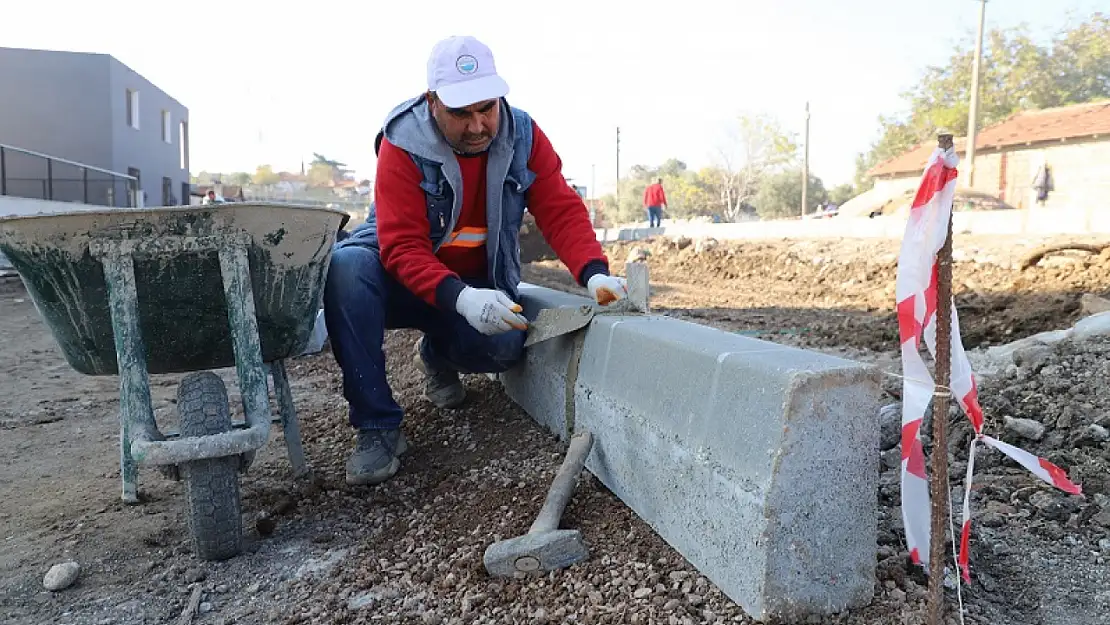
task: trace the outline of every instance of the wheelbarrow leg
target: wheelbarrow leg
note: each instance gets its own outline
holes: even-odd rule
[[[120,453],[122,492],[122,500],[129,504],[138,503],[138,466],[131,453],[131,443],[136,433],[145,430],[149,438],[155,438],[157,431],[152,407],[145,346],[141,333],[133,263],[130,254],[110,253],[101,257],[106,279],[120,382]]]
[[[226,301],[228,306],[229,324],[236,364],[236,370],[243,406],[247,421],[250,426],[264,426],[268,431],[271,415],[266,369],[263,362],[246,246],[238,244],[227,244],[219,250],[219,258]]]
[[[284,360],[278,360],[271,363],[271,372],[274,382],[274,389],[279,405],[281,419],[287,451],[295,479],[307,476],[310,472],[307,466],[303,449],[299,425],[285,366]]]

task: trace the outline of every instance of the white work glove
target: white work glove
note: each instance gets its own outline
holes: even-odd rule
[[[456,311],[467,320],[470,325],[484,335],[493,335],[507,332],[513,329],[526,330],[528,321],[520,315],[522,308],[500,291],[491,289],[478,289],[468,286],[460,293],[456,302]]]
[[[587,281],[587,288],[599,305],[606,306],[627,297],[628,295],[627,281],[623,278],[600,274],[596,274]]]

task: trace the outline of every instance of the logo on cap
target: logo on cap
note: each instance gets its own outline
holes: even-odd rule
[[[477,59],[473,56],[469,55],[461,55],[456,61],[456,67],[459,73],[466,75],[475,73],[477,71],[478,67]]]

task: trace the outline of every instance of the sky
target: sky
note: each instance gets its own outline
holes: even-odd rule
[[[656,165],[673,156],[696,168],[712,164],[728,130],[742,113],[770,113],[801,138],[805,103],[810,102],[810,168],[828,187],[852,180],[855,156],[878,138],[878,116],[903,109],[899,94],[914,84],[928,65],[944,63],[957,42],[973,38],[979,12],[978,0],[777,0],[687,0],[660,4],[658,9],[622,0],[568,0],[525,7],[525,3],[424,0],[405,10],[400,2],[334,0],[286,5],[274,2],[193,0],[184,4],[126,0],[38,0],[5,10],[0,35],[3,46],[108,53],[140,73],[189,108],[191,171],[253,171],[259,163],[294,171],[315,152],[350,165],[360,178],[374,178],[373,138],[391,107],[426,90],[426,59],[435,42],[449,35],[474,35],[492,48],[498,70],[510,85],[509,102],[531,114],[562,156],[565,176],[602,194],[612,190],[616,179],[616,127],[620,127],[620,171],[626,173],[633,164]],[[987,28],[1027,24],[1040,39],[1110,7],[1110,0],[991,0],[987,6]]]

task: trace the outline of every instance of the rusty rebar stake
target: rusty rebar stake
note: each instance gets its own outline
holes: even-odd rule
[[[949,405],[951,397],[951,330],[952,308],[952,216],[950,212],[947,222],[947,234],[943,245],[938,254],[937,273],[936,352],[935,369],[936,389],[933,400],[932,422],[933,428],[931,462],[932,480],[930,486],[931,510],[929,597],[928,606],[928,625],[944,625],[944,571],[947,558],[946,521],[948,516],[949,490],[947,428]]]

